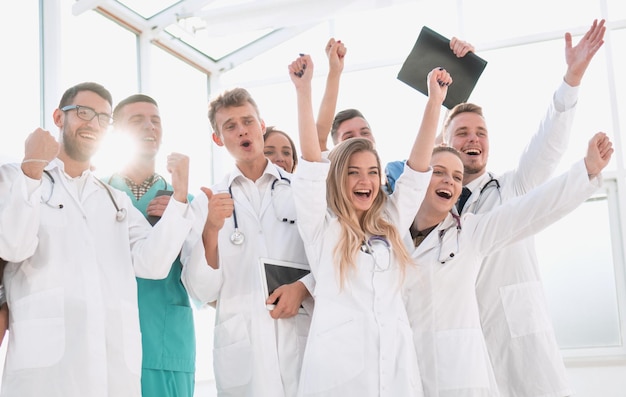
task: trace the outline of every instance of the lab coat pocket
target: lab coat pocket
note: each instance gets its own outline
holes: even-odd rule
[[[299,354],[300,361],[301,361],[305,350],[309,332],[311,321],[311,317],[307,314],[301,314],[295,315],[297,340],[298,340],[297,346]]]
[[[500,288],[500,294],[511,337],[514,338],[544,331],[548,329],[551,323],[547,310],[544,293],[541,283],[536,281],[505,286]]]
[[[32,294],[11,302],[11,313],[13,320],[10,326],[9,352],[7,356],[6,367],[8,371],[24,369],[49,367],[60,361],[65,351],[64,297],[62,288],[56,288]]]
[[[440,391],[459,389],[487,388],[490,386],[489,377],[490,366],[481,330],[469,328],[441,331],[436,334],[436,351],[437,377]]]
[[[306,394],[312,394],[324,392],[332,389],[350,381],[361,373],[364,368],[364,330],[363,321],[354,313],[347,310],[342,310],[338,304],[331,309],[318,311],[316,320],[321,326],[310,334],[305,355],[305,365],[306,371],[303,375],[303,388]]]
[[[235,316],[215,326],[214,332],[215,338],[215,346],[213,352],[213,357],[217,389],[220,391],[247,384],[251,381],[253,365],[251,344],[247,329],[246,321],[242,315],[235,315]]]
[[[123,341],[124,355],[127,366],[133,374],[141,374],[141,369],[142,352],[141,347],[141,335],[139,327],[139,317],[137,305],[132,305],[127,302],[122,302],[121,307],[121,313],[123,325]]]

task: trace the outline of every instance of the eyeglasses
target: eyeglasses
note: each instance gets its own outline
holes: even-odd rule
[[[112,122],[112,115],[105,113],[98,113],[93,109],[89,107],[78,105],[69,105],[60,109],[61,111],[66,112],[75,109],[78,117],[85,121],[91,121],[97,116],[100,127],[105,128],[109,127]]]

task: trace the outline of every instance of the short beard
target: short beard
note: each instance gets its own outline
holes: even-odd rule
[[[486,167],[484,166],[479,166],[465,165],[464,163],[464,174],[467,175],[473,175],[480,174],[484,172]]]
[[[68,134],[64,128],[63,133],[63,143],[62,141],[64,151],[70,158],[76,161],[81,162],[87,162],[91,160],[91,154],[87,154],[82,151],[81,150],[76,143],[76,139]]]

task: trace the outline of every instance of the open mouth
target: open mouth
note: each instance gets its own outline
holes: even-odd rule
[[[144,137],[143,140],[145,142],[156,142],[156,138],[155,138],[151,136],[147,137]]]
[[[250,147],[251,143],[251,142],[246,140],[241,142],[241,147],[242,145],[245,149],[246,148]]]
[[[479,149],[475,148],[471,148],[463,151],[464,154],[472,156],[477,156],[481,154],[483,152]]]
[[[372,191],[370,190],[364,189],[354,190],[354,195],[360,198],[367,199],[371,196]]]
[[[85,139],[90,140],[96,141],[97,140],[97,136],[95,134],[87,133],[80,133],[79,135],[80,137]]]
[[[435,191],[435,193],[440,197],[447,199],[451,199],[452,197],[452,192],[448,190],[442,189],[440,189]]]

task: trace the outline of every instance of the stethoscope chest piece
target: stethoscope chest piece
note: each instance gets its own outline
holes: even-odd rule
[[[118,222],[122,222],[126,217],[127,213],[126,208],[121,208],[117,211],[116,215],[116,219]]]
[[[230,237],[230,241],[234,244],[236,245],[240,245],[244,242],[245,238],[244,234],[241,232],[236,228],[233,232]]]

